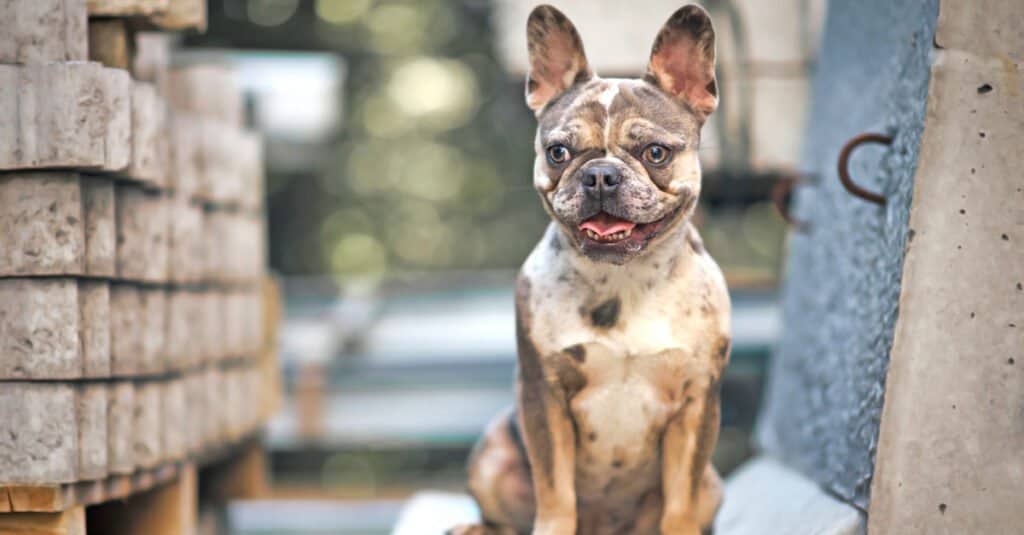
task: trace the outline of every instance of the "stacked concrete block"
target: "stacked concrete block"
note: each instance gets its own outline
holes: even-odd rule
[[[242,93],[225,65],[193,65],[171,69],[169,35],[157,32],[139,32],[137,28],[200,28],[206,24],[204,0],[0,0],[0,487],[74,485],[90,481],[107,481],[95,488],[116,487],[114,478],[144,474],[249,436],[267,417],[256,408],[266,379],[259,361],[267,334],[262,312],[265,244],[262,205],[262,146],[259,134],[245,128]]]
[[[51,380],[107,377],[111,370],[110,301],[109,288],[107,282],[59,277],[41,278],[0,278],[0,378],[10,380]]]

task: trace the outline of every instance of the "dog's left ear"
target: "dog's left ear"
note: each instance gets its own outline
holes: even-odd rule
[[[676,11],[663,26],[654,42],[645,78],[670,94],[682,100],[704,120],[716,110],[718,103],[718,94],[715,73],[715,35],[710,17],[704,9],[695,5],[687,5]]]
[[[529,107],[536,113],[555,97],[576,83],[591,79],[593,75],[588,63],[579,34],[570,20],[560,10],[548,5],[539,5],[529,15],[527,26],[527,38],[529,62],[529,71],[526,83],[526,100]]]

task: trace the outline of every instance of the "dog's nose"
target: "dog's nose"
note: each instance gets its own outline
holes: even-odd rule
[[[595,165],[585,170],[582,179],[583,185],[587,192],[595,194],[602,192],[612,193],[621,182],[621,174],[617,167],[612,165]]]

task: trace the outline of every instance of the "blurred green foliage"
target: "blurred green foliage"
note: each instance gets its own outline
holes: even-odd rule
[[[531,186],[533,116],[523,104],[521,84],[510,80],[495,57],[488,3],[433,0],[407,1],[321,0],[314,3],[316,35],[325,46],[341,55],[347,63],[344,127],[318,177],[272,177],[271,205],[272,263],[287,273],[382,274],[389,271],[512,267],[523,259],[547,222]]]

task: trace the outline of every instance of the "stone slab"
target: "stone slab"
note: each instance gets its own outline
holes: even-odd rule
[[[115,381],[107,385],[108,393],[108,467],[111,474],[131,474],[135,469],[134,442],[135,388],[131,381]]]
[[[912,238],[907,242],[895,335],[890,357],[869,513],[870,532],[911,534],[1017,533],[1024,523],[1020,489],[1024,488],[1024,262],[1024,183],[1020,169],[1020,134],[1024,129],[1024,58],[1019,56],[1024,4],[1010,0],[963,3],[942,0],[935,42],[943,48],[933,50],[926,114],[909,220]]]
[[[167,280],[168,260],[168,243],[167,198],[161,194],[148,191],[137,185],[119,184],[116,189],[117,217],[117,274],[121,279],[154,283],[161,283]]]
[[[205,249],[202,224],[203,220],[203,209],[186,195],[176,192],[168,199],[169,209],[169,253],[168,280],[179,285],[195,284],[202,281]]]
[[[163,440],[162,431],[162,399],[163,386],[157,381],[145,381],[135,383],[133,426],[133,454],[136,467],[151,468],[159,464],[163,458],[162,444]]]
[[[126,17],[131,16],[147,16],[165,12],[172,0],[87,0],[88,14],[92,16]]]
[[[132,74],[134,79],[155,84],[161,93],[166,94],[167,84],[167,76],[171,53],[171,35],[161,32],[152,32],[147,31],[135,33],[135,53],[132,64]]]
[[[135,284],[117,283],[110,286],[110,327],[111,369],[112,375],[120,377],[138,375],[142,369],[140,362],[144,351],[145,315],[141,292]]]
[[[0,279],[0,369],[0,378],[12,379],[73,378],[81,376],[83,367],[79,337],[80,321],[78,287],[74,279]]]
[[[35,1],[13,0],[1,0],[0,5],[0,43],[0,64],[41,64],[55,62],[84,61],[88,56],[87,20],[86,7],[84,0],[39,0]]]
[[[231,68],[225,65],[209,64],[195,64],[172,68],[169,74],[169,84],[168,99],[173,109],[190,112],[207,119],[213,119],[215,123],[220,123],[238,128],[244,124],[244,99],[235,74]]]
[[[65,278],[41,278],[37,279],[0,279],[0,379],[21,379],[48,380],[108,377],[111,369],[109,284],[104,281],[80,280]]]
[[[207,27],[207,0],[170,0],[166,10],[151,17],[151,21],[162,28],[170,30],[182,30],[193,29],[204,33]]]
[[[7,483],[58,483],[73,482],[79,480],[79,442],[76,389],[74,385],[54,383],[1,383],[0,388],[0,481]]]
[[[114,277],[116,270],[116,220],[114,182],[108,178],[90,177],[82,176],[80,182],[86,251],[85,250],[85,271],[88,275],[98,277]]]
[[[201,122],[192,113],[181,111],[174,111],[171,115],[169,125],[170,129],[171,153],[171,173],[169,185],[176,193],[188,197],[194,196],[199,186],[201,174],[204,168]]]
[[[78,426],[79,439],[78,444],[78,479],[91,480],[105,478],[108,474],[108,409],[109,397],[107,385],[100,383],[84,383],[77,386]]]
[[[201,360],[202,347],[203,320],[201,294],[194,290],[178,289],[168,290],[167,301],[167,329],[165,349],[165,357],[167,361],[167,368],[172,371],[186,370],[195,367]]]
[[[215,362],[225,359],[228,355],[228,350],[225,338],[226,320],[226,305],[223,292],[214,290],[206,290],[200,295],[201,307],[201,315],[203,319],[203,324],[201,333],[203,350],[202,354],[204,362]]]
[[[164,462],[179,460],[185,457],[187,450],[187,428],[190,424],[191,415],[187,414],[186,401],[186,388],[184,379],[177,377],[166,380],[162,384],[162,418],[161,422],[162,442],[162,454]]]
[[[757,424],[757,440],[763,451],[793,467],[844,500],[868,508],[888,359],[899,309],[899,293],[911,200],[916,184],[914,174],[923,124],[938,0],[909,1],[867,0],[858,3],[830,2],[821,54],[815,73],[801,168],[817,177],[812,186],[796,188],[791,214],[809,226],[809,232],[791,232],[788,238],[785,280],[780,293],[783,328],[769,364],[764,400]],[[893,135],[892,146],[866,145],[857,150],[850,162],[850,173],[861,186],[882,193],[888,200],[883,208],[850,195],[837,180],[836,165],[838,151],[850,138],[864,132],[881,132]]]
[[[111,346],[110,283],[103,280],[77,280],[78,290],[80,334],[80,342],[82,377],[91,378],[108,378],[111,373]]]
[[[245,131],[239,139],[237,152],[240,163],[240,177],[241,189],[239,197],[239,202],[242,208],[251,212],[259,212],[264,203],[265,185],[264,142],[262,134],[255,131]]]
[[[812,481],[771,458],[762,456],[748,461],[730,476],[725,486],[725,495],[715,523],[715,533],[725,535],[758,535],[769,534],[808,535],[863,535],[865,531],[865,517],[858,509],[837,500],[825,492]]]
[[[470,524],[479,522],[480,516],[479,510],[473,498],[466,494],[430,490],[415,493],[403,506],[399,514],[391,535],[419,535],[427,533],[444,533],[454,526],[462,524]]]
[[[77,174],[57,172],[24,172],[0,176],[0,276],[82,274],[85,268],[86,240],[83,224],[82,195]]]
[[[226,381],[224,372],[215,366],[208,371],[205,378],[207,391],[207,405],[209,409],[205,419],[207,432],[204,441],[207,447],[223,443],[228,437],[227,426],[228,404],[229,400]]]
[[[60,168],[89,169],[108,171],[120,171],[128,165],[131,154],[131,115],[132,88],[127,71],[105,67],[97,62],[71,62],[36,65],[0,65],[0,170]]]
[[[142,351],[140,355],[138,373],[151,375],[161,373],[167,370],[168,366],[165,343],[165,336],[167,332],[166,315],[167,311],[166,290],[161,288],[143,287],[138,290],[142,309]]]
[[[132,89],[132,153],[131,162],[125,173],[131,178],[155,188],[162,188],[168,185],[170,172],[170,149],[168,135],[168,109],[164,98],[158,93],[156,85],[144,82],[135,82]]]
[[[189,416],[188,423],[184,428],[187,451],[193,454],[200,451],[203,445],[205,430],[205,420],[210,410],[206,403],[207,396],[205,391],[206,387],[203,371],[197,371],[184,376],[186,396],[186,409]]]

